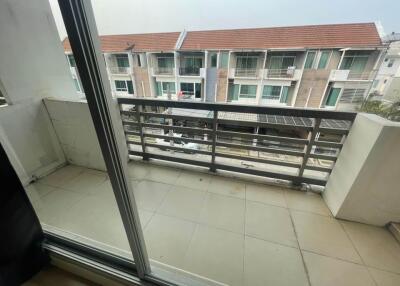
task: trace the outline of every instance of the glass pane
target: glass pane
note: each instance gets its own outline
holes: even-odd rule
[[[116,55],[117,66],[119,67],[126,68],[124,67],[129,67],[129,60],[127,55]]]
[[[282,103],[288,103],[289,96],[288,92],[289,94],[289,87],[287,86],[283,86],[282,89],[282,93],[280,101]]]
[[[127,81],[128,93],[130,94],[134,94],[133,85],[132,81]]]
[[[230,84],[229,86],[228,95],[228,101],[237,100],[238,100],[239,94],[239,85],[234,84]]]
[[[339,95],[341,90],[340,88],[331,88],[328,95],[325,105],[328,106],[335,106]]]
[[[211,67],[217,67],[217,53],[212,53],[210,59],[211,57]]]
[[[271,59],[269,69],[281,69],[282,67],[282,57],[275,56],[271,57]]]
[[[329,56],[330,58],[331,51],[325,51],[321,52],[321,54],[320,59],[318,65],[318,69],[325,69],[328,62]]]
[[[228,67],[229,53],[227,52],[221,52],[220,55],[220,67],[222,68],[226,68]]]
[[[308,52],[304,68],[307,69],[311,69],[313,66],[314,61],[316,54],[316,52]]]

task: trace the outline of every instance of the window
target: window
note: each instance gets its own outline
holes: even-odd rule
[[[243,98],[255,98],[256,96],[257,86],[255,85],[241,85],[240,88],[239,96]]]
[[[142,67],[141,63],[141,59],[139,54],[136,55],[137,59],[137,63],[139,67]]]
[[[366,89],[351,88],[347,88],[343,90],[340,100],[340,103],[360,103],[363,101],[366,90]]]
[[[77,91],[77,92],[81,92],[80,83],[79,85],[79,80],[78,79],[74,77],[73,79],[75,87]]]
[[[129,62],[128,55],[124,54],[119,54],[115,56],[116,58],[118,68],[119,67],[124,68],[129,67]]]
[[[329,91],[328,95],[326,99],[325,106],[333,107],[336,106],[336,103],[340,93],[341,89],[339,88],[333,88],[331,87]]]
[[[129,94],[134,94],[133,86],[132,81],[126,80],[115,80],[115,85],[116,91],[121,92],[127,92]]]
[[[221,52],[220,55],[220,68],[226,68],[228,67],[229,53],[227,52]]]
[[[230,83],[228,89],[228,102],[234,101],[238,100],[239,96],[239,91],[240,85],[236,84]]]
[[[194,94],[195,98],[200,99],[201,97],[201,84],[199,83],[182,83],[180,84],[181,90],[185,98],[192,98]]]
[[[309,51],[307,54],[307,55],[304,68],[307,69],[312,69],[313,67],[314,62],[316,55],[316,51]]]
[[[175,87],[175,83],[173,82],[156,82],[156,92],[157,96],[168,95],[168,93],[171,94],[171,95],[176,93]]]
[[[241,69],[256,69],[257,67],[257,63],[258,57],[252,56],[239,56],[237,57],[236,68]]]
[[[394,63],[395,60],[394,59],[390,59],[388,62],[387,67],[392,67]]]
[[[271,101],[278,101],[281,103],[286,103],[288,102],[289,92],[289,87],[287,86],[277,86],[265,85],[263,89],[262,99],[265,99]]]
[[[68,61],[71,67],[76,67],[76,65],[74,57],[72,54],[68,54],[70,55],[67,55]]]
[[[357,72],[359,73],[363,72],[368,61],[369,55],[364,52],[358,51],[348,51],[343,58],[340,68],[342,70],[350,70],[353,72]]]
[[[278,69],[276,70],[288,69],[288,67],[294,66],[295,56],[283,55],[274,55],[270,57],[269,66],[268,64],[268,69]]]
[[[213,67],[217,67],[217,60],[218,56],[217,53],[212,53],[210,57],[211,61],[211,62],[210,66]]]
[[[202,63],[203,61],[202,57],[198,56],[186,56],[183,58],[182,67],[190,68],[191,67],[200,68],[202,67]]]
[[[158,66],[159,68],[168,69],[172,69],[174,66],[174,58],[172,57],[159,57],[157,58],[158,62]]]
[[[320,57],[319,62],[317,68],[318,69],[325,69],[327,65],[329,58],[331,54],[331,51],[323,51],[320,53]]]

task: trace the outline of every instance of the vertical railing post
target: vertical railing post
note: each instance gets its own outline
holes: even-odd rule
[[[308,143],[305,147],[305,152],[300,169],[299,168],[298,179],[297,184],[301,183],[305,168],[307,164],[307,162],[316,138],[316,136],[318,133],[321,121],[321,119],[316,117],[313,125],[313,129],[309,132],[308,137]]]
[[[213,122],[212,141],[212,149],[211,160],[211,164],[210,171],[212,172],[216,172],[215,161],[216,145],[217,137],[218,119],[218,112],[219,111],[215,110],[213,112]]]
[[[142,148],[142,156],[143,160],[148,160],[148,157],[146,151],[145,141],[143,127],[143,117],[141,114],[143,107],[142,105],[138,105],[137,103],[136,108],[136,114],[139,130],[140,139]]]

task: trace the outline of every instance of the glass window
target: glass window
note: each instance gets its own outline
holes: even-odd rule
[[[342,65],[341,63],[340,69],[345,70],[350,70],[353,72],[363,72],[368,61],[369,56],[364,54],[366,53],[359,53],[361,54],[355,53],[350,53],[348,54],[343,57]]]
[[[128,92],[130,94],[134,94],[133,84],[132,81],[127,81],[126,84],[127,82]]]
[[[241,85],[240,88],[240,97],[247,98],[255,98],[256,96],[257,86],[255,85]]]
[[[281,88],[283,87],[279,86],[265,85],[263,91],[262,98],[265,99],[275,100],[279,100],[281,95]]]
[[[279,56],[271,56],[270,61],[268,67],[268,69],[286,69],[291,66],[294,66],[295,56],[286,56],[283,55]]]
[[[229,57],[229,53],[227,52],[221,52],[220,55],[220,68],[227,68],[228,66]]]
[[[320,69],[325,69],[327,65],[331,52],[332,51],[322,51],[320,55],[320,57],[319,61],[318,66],[317,68]]]
[[[212,53],[210,57],[211,61],[211,62],[210,66],[213,67],[217,67],[217,60],[218,56],[217,53]]]
[[[74,83],[75,87],[78,92],[81,92],[81,90],[79,82],[77,78],[73,78]]]
[[[141,59],[139,54],[136,55],[137,59],[137,63],[139,67],[143,66],[141,64]]]
[[[325,106],[329,106],[333,107],[335,106],[341,90],[340,88],[330,88],[325,104]]]
[[[69,63],[71,67],[76,67],[76,63],[73,55],[72,54],[68,54],[70,55],[67,55]]]
[[[314,60],[315,60],[316,52],[314,51],[309,51],[307,54],[307,55],[304,68],[307,69],[311,69],[313,68]]]
[[[239,89],[240,85],[231,83],[230,85],[229,83],[228,94],[228,101],[230,102],[236,100],[238,100],[239,94]]]
[[[289,97],[289,87],[287,86],[283,86],[282,88],[282,92],[280,100],[280,103],[288,103]]]
[[[256,69],[257,67],[257,57],[239,56],[238,55],[237,60],[236,68],[241,69]]]
[[[158,57],[158,67],[161,68],[173,68],[174,66],[174,58],[172,57]]]
[[[123,67],[129,67],[129,62],[128,55],[124,54],[119,54],[115,56],[116,58],[118,68],[119,67],[125,68]]]
[[[175,94],[176,90],[175,92],[175,83],[173,82],[162,82],[162,92],[165,94],[169,94],[167,93],[174,94]]]
[[[162,96],[162,83],[160,82],[156,82],[156,96]]]
[[[390,67],[392,67],[394,63],[395,60],[394,59],[390,59],[387,66]]]

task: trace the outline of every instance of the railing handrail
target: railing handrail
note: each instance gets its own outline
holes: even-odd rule
[[[198,102],[179,101],[159,99],[141,98],[136,98],[120,96],[116,98],[119,104],[126,104],[139,105],[154,106],[167,107],[184,108],[201,110],[220,111],[229,112],[252,113],[274,115],[317,118],[325,119],[348,120],[353,121],[358,113],[355,112],[313,109],[307,108],[307,109],[288,107],[279,107],[261,106],[237,104]]]
[[[287,68],[285,69],[266,69],[266,77],[270,77],[270,78],[274,77],[279,78],[290,77],[288,78],[294,77],[294,76],[296,69],[293,69]],[[290,73],[287,71],[291,71]]]
[[[128,73],[130,68],[131,67],[124,67],[114,66],[110,66],[109,68],[111,72],[115,72]]]
[[[198,67],[194,66],[192,67],[180,67],[179,70],[179,74],[182,75],[200,75],[200,73],[201,67]]]
[[[174,71],[174,68],[172,67],[154,67],[155,74],[156,73],[169,73],[167,74],[171,73],[171,75]]]

